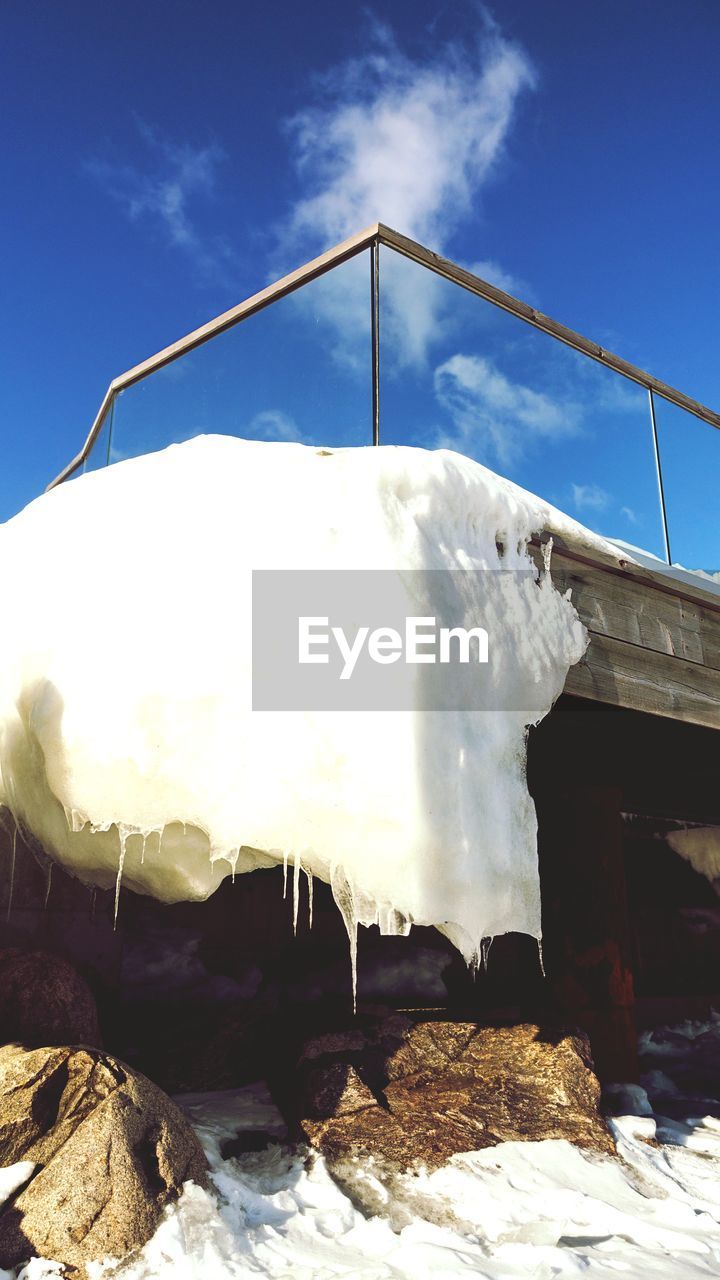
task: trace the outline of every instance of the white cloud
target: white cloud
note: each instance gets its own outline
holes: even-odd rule
[[[594,483],[580,485],[572,483],[573,504],[578,511],[588,510],[598,512],[606,510],[611,503],[611,495]]]
[[[223,150],[215,143],[197,147],[184,143],[178,144],[162,137],[156,129],[136,117],[136,124],[148,156],[147,167],[104,160],[89,162],[87,169],[119,205],[132,222],[145,221],[155,226],[170,245],[186,253],[201,271],[213,274],[234,260],[234,253],[222,238],[200,235],[191,208],[195,200],[211,198],[215,193],[218,169],[226,158]]]
[[[471,264],[467,269],[487,282],[514,296],[520,297],[527,302],[530,292],[529,288],[525,282],[506,271],[494,260],[487,259]]]
[[[442,252],[461,221],[477,213],[478,203],[505,150],[517,104],[523,92],[535,84],[535,72],[525,52],[490,25],[470,49],[448,44],[425,60],[412,58],[400,49],[388,27],[375,23],[368,54],[338,66],[318,83],[315,102],[295,115],[288,124],[301,191],[280,234],[284,252],[314,252],[380,220]],[[385,352],[395,366],[423,361],[430,343],[441,333],[443,313],[449,311],[450,286],[415,264],[394,262],[388,251],[381,274]],[[329,306],[326,321],[336,335],[338,352],[353,340],[358,305],[351,303],[345,285],[331,273],[326,295],[336,290],[340,300]],[[498,282],[510,280],[497,264],[486,264]],[[367,285],[365,280],[356,292],[367,308]]]
[[[638,524],[638,517],[635,511],[631,508],[627,506],[622,506],[619,513],[624,516],[630,523],[634,525]]]
[[[387,28],[376,28],[375,45],[369,53],[336,69],[322,84],[318,103],[296,114],[289,126],[296,148],[296,165],[306,190],[293,209],[291,224],[295,232],[315,238],[337,240],[379,219],[416,238],[442,248],[452,230],[470,213],[502,152],[520,93],[535,83],[535,73],[524,51],[495,31],[489,32],[470,53],[455,45],[443,47],[431,62],[414,61],[398,48]]]
[[[292,417],[280,409],[269,409],[257,413],[248,425],[248,438],[292,442],[303,442],[303,436]]]
[[[511,380],[488,358],[457,353],[438,367],[433,375],[436,398],[452,419],[452,430],[439,433],[437,445],[496,460],[506,465],[519,457],[532,445],[541,440],[555,441],[574,435],[579,429],[581,410],[572,400],[559,401],[546,394]]]

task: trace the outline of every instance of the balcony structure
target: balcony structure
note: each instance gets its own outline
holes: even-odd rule
[[[488,973],[450,997],[481,1017],[561,1016],[588,1028],[601,1077],[631,1079],[637,1070],[636,1027],[704,1011],[719,1000],[720,920],[713,885],[670,847],[668,832],[685,827],[720,832],[720,533],[715,515],[720,467],[720,415],[469,271],[378,223],[112,380],[84,446],[52,484],[68,483],[81,473],[208,432],[326,446],[412,445],[456,448],[615,541],[616,551],[579,553],[549,528],[539,531],[534,551],[539,563],[547,537],[555,538],[550,570],[558,589],[568,589],[590,633],[589,647],[552,712],[528,736],[528,778],[538,815],[546,979],[542,977],[532,941],[510,934],[496,941]],[[241,936],[253,958],[266,942],[283,946],[276,885],[252,877],[234,899],[225,942],[234,957]],[[200,908],[205,925],[222,936],[222,893]],[[37,927],[46,931],[54,916],[41,912]],[[322,947],[321,931],[306,945]]]
[[[720,528],[714,517],[720,468],[720,415],[475,274],[378,223],[257,293],[113,380],[81,451],[51,484],[63,483],[79,473],[209,432],[261,439],[295,440],[321,446],[397,444],[453,447],[546,499],[595,531],[620,542],[620,557],[581,557],[557,543],[551,571],[559,587],[569,587],[592,639],[585,659],[568,674],[567,694],[699,725],[720,729],[720,575]]]

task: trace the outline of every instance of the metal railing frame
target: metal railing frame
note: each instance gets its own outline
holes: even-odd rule
[[[372,370],[372,444],[380,444],[380,285],[379,278],[380,246],[387,247],[503,310],[646,389],[649,397],[650,414],[666,555],[670,564],[670,546],[655,413],[655,396],[660,397],[716,429],[720,429],[720,414],[653,376],[462,267],[381,223],[375,223],[208,322],[111,381],[82,449],[48,486],[48,490],[68,479],[86,460],[119,393],[153,373],[366,250],[370,251],[370,303]]]

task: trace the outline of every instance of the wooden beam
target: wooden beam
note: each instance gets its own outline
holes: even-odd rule
[[[720,727],[720,600],[717,594],[697,585],[597,552],[579,553],[562,545],[553,549],[550,565],[552,579],[559,591],[570,589],[572,602],[590,633],[590,645],[582,661],[569,671],[564,691],[572,695],[716,729]],[[542,553],[539,541],[531,549],[536,565],[542,566]]]
[[[593,634],[621,640],[653,652],[664,654],[720,671],[720,609],[713,603],[662,589],[665,584],[628,574],[611,573],[602,568],[594,568],[578,563],[558,552],[551,559],[551,576],[559,591],[570,589],[572,600],[583,622]]]
[[[716,669],[597,633],[591,633],[590,645],[583,659],[569,670],[564,692],[577,696],[720,730],[720,672]]]

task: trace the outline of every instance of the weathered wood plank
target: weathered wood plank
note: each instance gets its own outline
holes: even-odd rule
[[[720,671],[720,613],[689,599],[660,590],[656,586],[617,574],[576,564],[559,554],[551,562],[552,578],[559,590],[571,589],[573,602],[582,620],[592,633],[613,637],[658,653],[662,653]]]
[[[619,548],[612,554],[596,547],[579,550],[574,546],[568,546],[562,536],[549,529],[542,537],[531,541],[531,552],[541,555],[541,546],[551,539],[553,543],[553,558],[561,557],[579,565],[595,569],[605,569],[612,574],[619,575],[626,581],[650,586],[662,592],[696,602],[720,613],[720,597],[717,590],[713,590],[700,576],[686,572],[682,578],[673,576],[661,570],[654,570],[631,560],[630,553],[623,555]]]
[[[565,693],[708,727],[720,729],[720,674],[718,670],[608,636],[593,633],[586,655],[569,673],[565,688]]]

